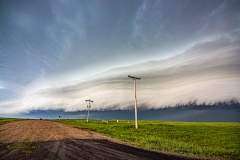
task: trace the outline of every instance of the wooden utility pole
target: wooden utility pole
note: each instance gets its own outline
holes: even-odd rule
[[[88,111],[87,121],[88,123],[89,115],[89,110],[91,107],[90,102],[94,103],[93,102],[93,101],[89,99],[89,100],[85,100],[87,104],[87,101],[90,103],[87,105]]]
[[[134,81],[134,92],[135,106],[135,128],[138,129],[137,113],[137,104],[136,91],[136,80],[140,80],[142,78],[135,77],[128,75],[128,77],[133,79]]]

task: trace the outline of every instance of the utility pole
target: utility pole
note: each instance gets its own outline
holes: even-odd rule
[[[61,119],[62,115],[62,111],[60,111],[59,122]]]
[[[138,129],[137,113],[137,104],[136,91],[136,80],[140,80],[142,78],[135,77],[128,75],[128,77],[133,79],[134,81],[134,92],[135,106],[135,128]]]
[[[87,101],[90,103],[87,105],[88,111],[87,121],[88,123],[89,115],[89,110],[91,107],[90,102],[94,103],[93,102],[93,101],[89,99],[89,100],[85,100],[87,104]]]

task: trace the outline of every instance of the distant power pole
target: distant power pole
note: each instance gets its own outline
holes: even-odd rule
[[[138,129],[137,113],[137,104],[136,91],[136,80],[140,80],[142,78],[139,78],[128,75],[128,77],[133,79],[134,81],[134,92],[135,106],[135,128]]]
[[[60,111],[59,122],[61,119],[62,115],[62,111]]]
[[[91,107],[90,102],[94,103],[93,102],[93,101],[89,99],[89,100],[85,100],[87,104],[87,101],[90,103],[87,105],[88,111],[87,121],[88,123],[89,115],[89,110]]]

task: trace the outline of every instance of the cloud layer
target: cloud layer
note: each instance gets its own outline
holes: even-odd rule
[[[239,100],[239,60],[240,20],[239,1],[204,1],[194,2],[182,0],[178,1],[150,1],[146,0],[140,1],[129,0],[115,1],[102,0],[96,1],[51,1],[45,0],[32,2],[27,0],[15,2],[16,1],[0,1],[0,110],[1,114],[25,112],[35,109],[45,110],[52,109],[62,109],[69,111],[86,110],[85,99],[94,99],[93,109],[99,110],[110,109],[130,109],[133,105],[133,81],[126,75],[140,76],[141,80],[137,81],[137,97],[139,106],[145,106],[145,109],[165,107],[196,100],[199,104],[204,102],[211,103],[233,99]]]
[[[6,110],[2,109],[2,112],[17,111],[17,112],[35,110],[47,110],[62,109],[66,111],[73,111],[86,110],[86,106],[85,99],[93,99],[92,110],[127,110],[132,109],[134,102],[134,93],[133,80],[126,77],[129,75],[138,76],[143,79],[137,81],[137,92],[138,106],[148,109],[155,109],[174,106],[178,104],[186,104],[191,101],[197,101],[198,104],[204,103],[211,104],[221,101],[227,101],[234,99],[240,102],[240,62],[240,54],[239,40],[232,42],[230,38],[226,38],[215,42],[210,42],[194,46],[184,53],[166,60],[152,61],[136,65],[112,69],[108,71],[85,79],[78,83],[69,85],[68,84],[51,87],[45,87],[29,91],[17,105],[23,106],[20,108],[17,107],[12,110],[6,104]]]

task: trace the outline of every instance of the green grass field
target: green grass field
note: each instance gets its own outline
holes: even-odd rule
[[[0,125],[7,123],[12,122],[23,120],[25,119],[11,118],[0,118]]]
[[[236,159],[240,159],[240,123],[214,123],[192,122],[176,122],[154,121],[139,121],[139,129],[134,129],[134,121],[121,121],[117,122],[112,120],[108,123],[103,123],[99,120],[92,120],[87,123],[85,120],[63,120],[59,121],[55,121],[76,126],[89,129],[103,134],[108,136],[134,145],[139,147],[157,150],[198,156],[205,157],[219,158]]]

